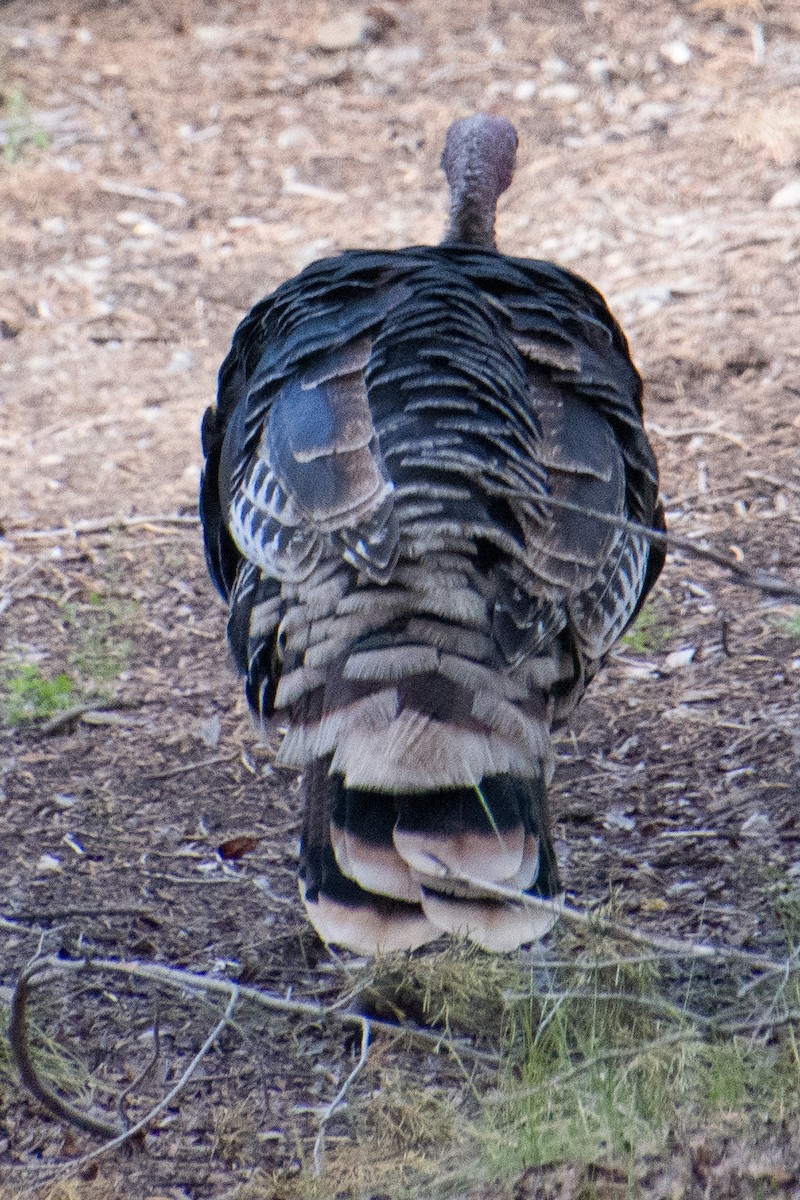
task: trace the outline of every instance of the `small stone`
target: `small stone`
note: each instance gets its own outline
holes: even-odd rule
[[[673,672],[682,669],[691,664],[696,654],[696,647],[689,647],[681,650],[674,651],[667,655],[662,665],[663,672]]]
[[[198,25],[193,28],[193,35],[195,39],[204,44],[209,45],[218,45],[223,44],[230,39],[230,31],[228,27],[224,25]]]
[[[535,95],[537,91],[537,84],[535,80],[529,79],[518,82],[513,91],[513,95],[516,100],[522,102],[530,101]]]
[[[590,60],[586,68],[587,73],[594,82],[604,86],[608,86],[610,82],[611,72],[610,65],[607,59],[598,57]]]
[[[304,145],[315,145],[315,139],[310,129],[304,126],[295,125],[286,128],[277,135],[276,142],[279,149],[292,149]]]
[[[210,748],[216,748],[219,744],[221,736],[221,722],[219,716],[215,714],[210,717],[199,721],[197,729],[197,736],[204,744]]]
[[[769,202],[770,208],[787,208],[800,206],[800,179],[796,179],[783,186],[772,197]]]
[[[57,236],[62,236],[66,234],[68,230],[67,221],[62,217],[56,216],[54,217],[46,218],[41,221],[41,227],[44,232]]]
[[[672,40],[660,46],[659,51],[662,57],[676,66],[684,66],[688,64],[692,56],[692,52],[689,46],[684,42],[680,40]]]
[[[146,238],[159,237],[162,233],[162,229],[157,223],[148,218],[145,218],[135,224],[132,228],[133,235],[137,237]]]
[[[178,374],[190,369],[195,365],[195,355],[191,350],[185,349],[178,349],[173,352],[169,361],[165,369],[165,374]]]
[[[41,855],[36,865],[36,874],[50,874],[61,873],[62,869],[59,858],[53,855],[45,853]]]
[[[120,224],[126,226],[133,226],[140,222],[144,221],[148,219],[144,214],[131,210],[124,210],[116,213],[116,221]]]
[[[741,825],[740,832],[742,836],[753,838],[760,838],[770,833],[772,828],[770,818],[764,813],[756,811],[749,816]]]
[[[374,21],[365,12],[350,12],[325,22],[317,28],[314,38],[314,42],[318,48],[327,52],[334,52],[358,47],[375,36],[376,30]]]
[[[402,84],[406,76],[407,69],[416,65],[423,60],[423,52],[420,46],[413,44],[408,44],[390,48],[380,47],[374,47],[367,52],[364,59],[364,66],[367,71],[374,76],[382,78],[384,82],[394,85]]]
[[[625,810],[619,806],[613,806],[608,809],[603,818],[603,826],[607,829],[618,829],[629,832],[635,829],[635,820],[627,814]]]
[[[186,467],[181,474],[182,479],[192,490],[196,489],[200,482],[201,476],[201,469],[198,463],[193,463]]]
[[[571,104],[577,101],[580,97],[580,90],[577,85],[569,83],[559,83],[550,85],[542,89],[541,94],[541,100],[562,104]]]

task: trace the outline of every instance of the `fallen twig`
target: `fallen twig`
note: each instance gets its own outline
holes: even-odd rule
[[[7,527],[6,535],[9,540],[50,540],[108,531],[118,528],[128,528],[140,526],[179,525],[198,525],[199,517],[192,514],[162,514],[125,517],[110,515],[102,518],[80,520],[70,525],[48,529],[31,530],[20,527]]]
[[[570,1001],[584,1001],[593,1004],[599,1001],[618,1002],[630,1007],[639,1007],[650,1010],[656,1015],[668,1020],[677,1020],[699,1026],[711,1034],[726,1034],[773,1029],[800,1019],[800,1011],[788,1010],[771,1013],[767,1012],[747,1017],[735,1016],[730,1013],[720,1016],[701,1013],[657,995],[650,995],[611,989],[577,988],[568,988],[564,990],[551,989],[541,992],[532,989],[524,992],[507,992],[503,998],[508,1002],[535,1000],[544,1003],[556,1003],[560,1005]],[[571,967],[583,969],[584,964],[573,963]]]
[[[145,701],[103,700],[95,697],[61,711],[38,726],[38,730],[42,735],[49,736],[58,732],[87,714],[111,711],[133,710],[142,706]]]
[[[156,772],[148,773],[145,778],[155,781],[162,780],[199,769],[232,761],[237,758],[237,754],[224,754],[182,764]]]
[[[42,964],[54,969],[53,978],[60,972],[80,971],[88,968],[161,984],[185,994],[208,992],[221,995],[230,995],[232,989],[237,988],[241,999],[269,1011],[308,1017],[319,1021],[334,1018],[346,1024],[361,1027],[365,1017],[360,1013],[311,1001],[285,998],[228,980],[208,977],[202,974],[134,960],[119,960],[95,958],[71,959],[50,957],[40,960]],[[458,1051],[489,1062],[497,1062],[497,1056],[477,1049],[465,1041],[449,1040],[439,1033],[413,1025],[396,1023],[369,1017],[373,1029],[401,1036],[405,1035],[437,1049],[455,1047]]]
[[[655,529],[638,522],[551,496],[544,496],[536,500],[537,505],[576,513],[599,521],[611,527],[637,534],[652,544],[679,551],[689,556],[709,561],[730,571],[741,584],[773,595],[785,597],[800,603],[800,585],[776,576],[768,575],[763,570],[751,570],[730,555],[708,547],[700,547],[691,539]],[[29,530],[11,527],[6,534],[13,540],[42,540],[63,538],[138,526],[179,525],[197,525],[200,518],[193,515],[173,514],[157,516],[109,517],[80,521],[68,526],[45,530]]]
[[[33,981],[40,985],[58,977],[59,970],[53,968],[59,960],[48,957],[40,958],[36,957],[28,964],[20,976],[13,991],[8,1036],[15,1062],[23,1083],[46,1108],[82,1131],[108,1138],[114,1138],[126,1132],[123,1126],[85,1111],[72,1104],[50,1088],[39,1075],[32,1062],[27,1034],[26,1011]]]
[[[69,1165],[70,1170],[122,1144],[145,1128],[178,1094],[230,1018],[236,1003],[241,1000],[271,1011],[323,1021],[334,1019],[346,1025],[356,1025],[362,1032],[362,1060],[366,1057],[370,1029],[377,1029],[395,1036],[407,1036],[439,1052],[443,1048],[457,1057],[464,1054],[496,1066],[498,1056],[417,1026],[367,1018],[363,1014],[312,1001],[284,998],[233,982],[164,966],[133,961],[101,959],[65,959],[52,956],[37,956],[24,969],[12,993],[9,1035],[13,1056],[24,1084],[51,1112],[84,1131],[111,1139],[91,1156],[86,1156]],[[210,993],[229,997],[226,1013],[171,1092],[141,1120],[127,1129],[102,1117],[78,1108],[53,1091],[41,1078],[32,1061],[27,1035],[26,1012],[32,987],[51,982],[64,974],[85,972],[91,970],[119,975],[168,987],[190,998]],[[324,1121],[333,1115],[356,1073],[354,1069],[327,1111]],[[60,1170],[58,1165],[41,1168]]]
[[[99,902],[96,905],[34,910],[24,910],[14,914],[13,919],[0,917],[0,928],[4,927],[21,929],[25,927],[25,923],[37,923],[43,921],[54,921],[77,917],[97,917],[142,915],[152,922],[156,921],[155,914],[140,905],[106,905]]]
[[[611,935],[636,944],[650,947],[676,957],[737,962],[756,970],[785,972],[800,971],[800,963],[791,959],[782,962],[748,951],[728,946],[716,946],[710,943],[694,942],[651,934],[605,917],[571,908],[557,900],[545,900],[506,886],[492,883],[468,875],[450,871],[441,864],[441,879],[468,886],[473,894],[505,901],[538,911],[546,911],[583,928]]]
[[[183,208],[187,206],[187,200],[182,194],[162,191],[130,183],[117,182],[112,180],[101,179],[98,186],[102,192],[123,197],[161,203]]]
[[[791,492],[795,494],[800,494],[800,484],[766,473],[754,471],[748,471],[744,473],[744,477],[753,482],[762,482],[776,488]]]
[[[338,1092],[322,1116],[313,1151],[314,1174],[317,1178],[322,1175],[324,1137],[328,1122],[341,1105],[349,1088],[367,1062],[370,1039],[370,1021],[365,1018],[362,1022],[362,1032],[360,1056],[356,1064],[348,1075]]]
[[[658,424],[647,421],[646,426],[646,431],[666,440],[700,436],[715,436],[732,443],[742,450],[748,450],[748,446],[740,436],[715,425],[709,426],[697,426],[674,429],[668,429]]]
[[[169,1092],[138,1121],[99,1148],[81,1156],[58,1170],[59,1177],[66,1178],[74,1174],[89,1163],[129,1142],[155,1120],[158,1115],[171,1104],[185,1087],[200,1064],[230,1021],[238,998],[238,988],[233,984],[229,1001],[223,1014],[181,1076]]]
[[[157,993],[154,999],[154,1012],[152,1033],[153,1039],[153,1046],[151,1055],[144,1066],[119,1094],[116,1107],[117,1115],[127,1129],[130,1124],[125,1109],[126,1103],[129,1097],[143,1082],[159,1062],[161,1045],[160,1030],[160,1014]]]

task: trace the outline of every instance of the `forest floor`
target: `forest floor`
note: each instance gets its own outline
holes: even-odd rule
[[[376,968],[325,951],[307,925],[296,897],[297,783],[254,734],[224,648],[224,612],[206,575],[196,514],[200,420],[236,322],[255,300],[313,259],[347,247],[436,242],[447,210],[438,157],[449,120],[482,108],[507,114],[520,129],[519,170],[498,217],[501,249],[564,264],[600,286],[626,330],[646,384],[647,416],[672,531],[776,578],[800,580],[800,13],[794,0],[578,0],[506,2],[381,0],[364,8],[328,0],[130,1],[8,0],[0,6],[0,888],[0,1021],[20,972],[35,953],[166,966],[332,1009],[327,1015],[263,1012],[245,999],[178,1095],[129,1146],[67,1170],[101,1143],[53,1116],[21,1088],[7,1052],[0,1049],[0,1196],[92,1200],[114,1197],[470,1197],[474,1200],[800,1196],[800,1066],[794,944],[800,929],[800,608],[683,549],[672,553],[651,606],[592,687],[559,751],[551,803],[568,902],[659,938],[701,939],[734,952],[704,961],[657,949],[636,959],[626,941],[561,924],[545,946],[506,962],[446,949]],[[222,1015],[227,996],[100,968],[54,968],[34,994],[34,1060],[61,1092],[123,1123],[140,1117],[174,1086]],[[379,1029],[341,1110],[326,1112],[359,1058],[359,1020],[341,1021],[343,1008],[431,1024],[451,1050]],[[561,969],[569,973],[571,1010],[551,1000]],[[561,1095],[589,1065],[594,1091]],[[745,960],[746,952],[789,965],[783,976]],[[598,986],[598,953],[617,963]],[[550,1075],[536,1057],[549,1035]],[[527,981],[523,1012],[508,995]],[[610,1011],[613,987],[633,995]],[[573,1008],[589,991],[593,1014]],[[551,1033],[567,1010],[559,1047]]]

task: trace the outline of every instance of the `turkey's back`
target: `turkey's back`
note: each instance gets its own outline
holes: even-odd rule
[[[304,768],[306,813],[301,850],[301,885],[312,920],[324,938],[365,951],[420,944],[444,930],[461,931],[498,950],[542,935],[553,915],[486,898],[479,885],[502,883],[549,899],[560,892],[546,809],[550,727],[574,706],[603,656],[633,615],[662,564],[646,541],[603,516],[658,523],[656,463],[642,429],[641,386],[622,334],[595,289],[558,267],[449,246],[387,253],[354,252],[315,264],[254,308],[240,326],[221,372],[218,407],[205,415],[201,510],[210,572],[230,604],[229,641],[253,710],[263,720],[279,709],[289,718],[280,760]]]

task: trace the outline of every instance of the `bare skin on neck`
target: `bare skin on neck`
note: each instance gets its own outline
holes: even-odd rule
[[[449,127],[441,163],[449,184],[451,197],[449,223],[441,245],[465,244],[496,251],[495,218],[498,198],[509,186],[513,177],[516,157],[517,135],[513,125],[503,118],[479,114],[473,117],[455,122]]]

